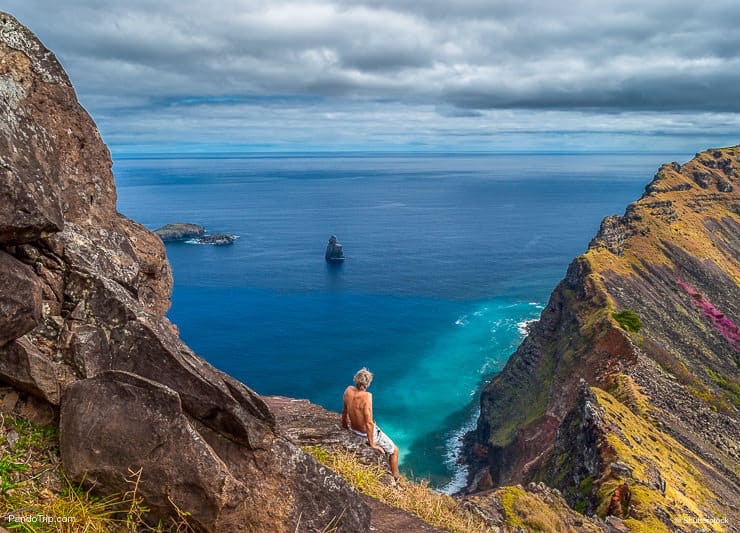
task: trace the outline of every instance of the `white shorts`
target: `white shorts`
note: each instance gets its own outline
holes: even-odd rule
[[[393,454],[396,450],[396,446],[392,440],[381,430],[376,423],[374,426],[374,443],[382,448],[385,452],[389,454]],[[351,429],[354,433],[363,437],[367,438],[367,434],[353,429]]]

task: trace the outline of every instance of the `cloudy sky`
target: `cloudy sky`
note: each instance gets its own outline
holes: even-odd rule
[[[702,2],[681,0],[327,0],[306,1],[268,0],[65,0],[61,9],[58,0],[11,0],[2,7],[25,23],[55,52],[67,70],[83,102],[115,153],[197,150],[429,150],[524,151],[638,150],[693,152],[706,147],[740,143],[740,3],[736,0]]]

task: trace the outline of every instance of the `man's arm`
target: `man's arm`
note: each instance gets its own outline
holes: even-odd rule
[[[349,429],[349,422],[348,409],[346,401],[343,403],[343,407],[341,421],[342,427],[345,429]]]
[[[346,390],[343,396],[343,405],[341,421],[342,427],[345,429],[349,429],[349,417],[348,413],[347,394]]]

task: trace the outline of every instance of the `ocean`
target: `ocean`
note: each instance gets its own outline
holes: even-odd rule
[[[170,319],[179,327],[183,340],[216,367],[236,377],[261,394],[306,398],[331,410],[340,411],[342,394],[356,370],[366,365],[376,376],[372,386],[375,420],[401,448],[401,468],[406,474],[429,479],[433,486],[449,492],[461,487],[466,472],[456,463],[460,436],[475,425],[478,393],[486,380],[499,371],[524,337],[527,323],[536,319],[572,259],[584,251],[604,216],[623,213],[628,203],[637,199],[661,163],[687,160],[691,154],[273,154],[114,158],[119,211],[152,229],[173,221],[203,224],[210,232],[227,232],[240,236],[231,247],[168,242],[167,253],[173,268],[175,284]],[[338,266],[324,261],[325,246],[332,233],[343,243],[346,260]]]

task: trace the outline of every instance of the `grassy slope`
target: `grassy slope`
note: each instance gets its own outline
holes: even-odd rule
[[[339,450],[329,451],[319,446],[313,446],[305,449],[318,460],[339,474],[361,493],[377,499],[386,504],[401,509],[417,516],[432,526],[455,533],[472,533],[502,530],[506,532],[520,531],[597,532],[602,530],[569,509],[562,498],[546,493],[542,494],[528,491],[519,486],[504,487],[483,495],[478,495],[468,498],[454,498],[430,489],[425,479],[418,482],[403,479],[396,485],[390,483],[387,471],[383,466],[362,464],[351,452]]]
[[[561,421],[575,399],[574,386],[580,376],[599,388],[593,388],[606,412],[611,430],[608,437],[612,459],[634,466],[629,510],[623,515],[632,529],[639,531],[668,531],[664,521],[674,526],[694,520],[723,518],[717,505],[727,494],[713,494],[705,463],[692,449],[714,456],[738,474],[737,457],[688,437],[679,441],[654,426],[670,415],[672,428],[680,433],[685,419],[672,417],[671,406],[685,394],[737,424],[739,396],[737,337],[738,254],[740,147],[705,151],[684,166],[663,165],[644,197],[627,208],[626,216],[609,218],[587,252],[573,262],[566,279],[558,286],[540,322],[504,370],[484,391],[479,435],[489,447],[489,462],[494,480],[542,478],[534,458],[538,452],[521,445],[549,439],[544,420],[552,416]],[[614,490],[625,481],[606,473],[600,484],[590,479],[585,494],[592,490],[600,515],[605,515]],[[656,366],[664,381],[662,389],[637,386],[628,371],[641,360]],[[645,462],[652,464],[662,473],[667,486],[665,494],[647,487]],[[705,528],[723,530],[721,524],[704,524]],[[662,412],[652,404],[663,399]],[[688,425],[683,437],[697,429]],[[642,386],[648,385],[652,376],[644,377]],[[668,399],[654,396],[668,391]],[[604,390],[612,390],[620,399],[611,396]],[[532,469],[522,474],[522,466]]]

